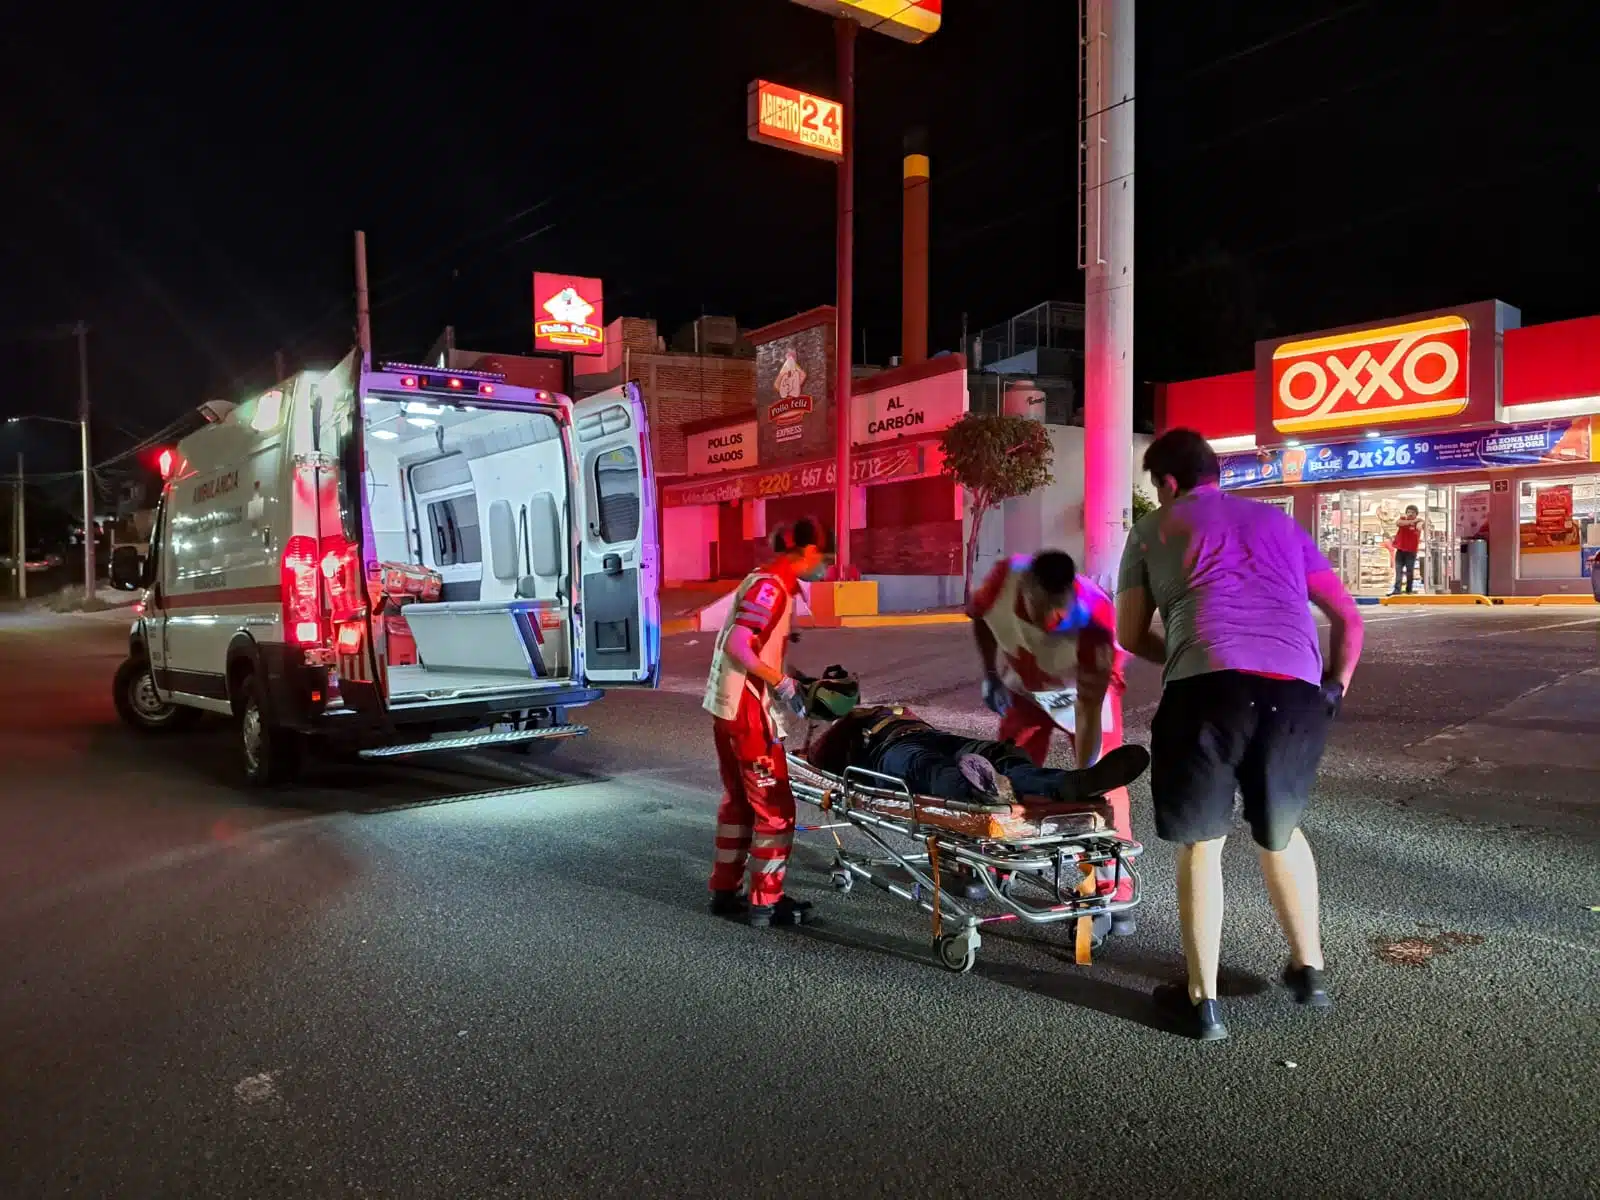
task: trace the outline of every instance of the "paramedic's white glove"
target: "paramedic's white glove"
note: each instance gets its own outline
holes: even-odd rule
[[[1004,716],[1011,706],[1011,696],[1009,691],[996,676],[990,675],[985,678],[982,688],[982,698],[985,706],[997,715]]]
[[[800,694],[794,679],[786,676],[778,683],[774,689],[775,694],[795,716],[803,718],[806,714],[806,703],[804,697]]]

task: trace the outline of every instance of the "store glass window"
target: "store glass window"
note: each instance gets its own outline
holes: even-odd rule
[[[1592,559],[1600,549],[1600,476],[1583,476],[1571,478],[1522,480],[1518,486],[1518,578],[1525,580],[1573,580],[1590,577]]]
[[[1396,554],[1401,519],[1412,506],[1423,521],[1416,537],[1416,559],[1408,578],[1414,592],[1445,594],[1460,591],[1458,551],[1462,511],[1476,513],[1480,506],[1487,523],[1487,485],[1433,486],[1424,483],[1363,490],[1327,492],[1318,495],[1316,537],[1319,548],[1353,594],[1372,597],[1392,593],[1401,582]]]

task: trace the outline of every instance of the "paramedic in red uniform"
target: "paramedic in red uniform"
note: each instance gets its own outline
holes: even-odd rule
[[[1115,643],[1115,606],[1109,596],[1091,581],[1078,575],[1072,558],[1062,551],[1044,551],[1033,557],[1019,556],[1000,561],[973,595],[968,607],[984,670],[983,703],[1001,717],[998,739],[1012,743],[1039,767],[1045,764],[1055,723],[1029,694],[1076,684],[1078,697],[1074,715],[1076,734],[1067,734],[1079,769],[1092,765],[1104,750],[1121,744],[1124,654]],[[1118,836],[1131,840],[1130,799],[1125,788],[1107,794]],[[1132,914],[1116,914],[1112,931],[1124,935],[1134,931]],[[1110,694],[1111,728],[1103,730],[1102,713]],[[1131,899],[1131,881],[1123,881],[1116,898]]]
[[[816,521],[804,518],[774,537],[775,561],[749,575],[735,592],[728,616],[716,642],[703,706],[713,717],[714,739],[724,793],[717,817],[714,866],[710,882],[712,912],[724,916],[747,915],[750,925],[797,924],[804,922],[811,905],[784,897],[783,884],[797,816],[773,700],[798,713],[800,706],[796,686],[784,664],[799,581],[819,577],[826,566],[824,538]],[[748,865],[750,880],[748,896],[740,892]]]

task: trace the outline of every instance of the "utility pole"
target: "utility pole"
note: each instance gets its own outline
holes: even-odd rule
[[[18,601],[25,601],[27,596],[26,575],[26,537],[24,455],[20,450],[17,455],[17,470],[15,488],[14,538],[16,589]]]
[[[355,262],[357,325],[358,345],[363,357],[363,366],[370,370],[372,363],[372,350],[365,234],[359,230],[355,232]]]
[[[852,484],[851,462],[853,370],[853,229],[856,104],[856,22],[841,16],[835,21],[839,96],[843,111],[843,155],[837,169],[836,358],[837,369],[834,404],[837,443],[835,529],[838,577],[843,579],[850,562],[850,548]]]
[[[94,519],[94,485],[91,462],[89,419],[90,407],[86,341],[88,325],[80,319],[74,327],[78,348],[79,378],[79,417],[82,463],[82,500],[84,519],[84,604],[86,609],[91,608],[97,591],[96,555],[96,535]]]
[[[1085,556],[1087,573],[1096,581],[1112,587],[1131,520],[1133,405],[1132,361],[1134,337],[1134,0],[1080,0],[1080,126],[1080,264],[1086,272],[1085,387]]]

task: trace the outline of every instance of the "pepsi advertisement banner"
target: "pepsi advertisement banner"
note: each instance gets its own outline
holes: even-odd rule
[[[1596,462],[1599,449],[1591,435],[1591,417],[1584,417],[1453,433],[1292,446],[1220,456],[1223,489],[1367,480],[1387,477],[1562,463]]]

